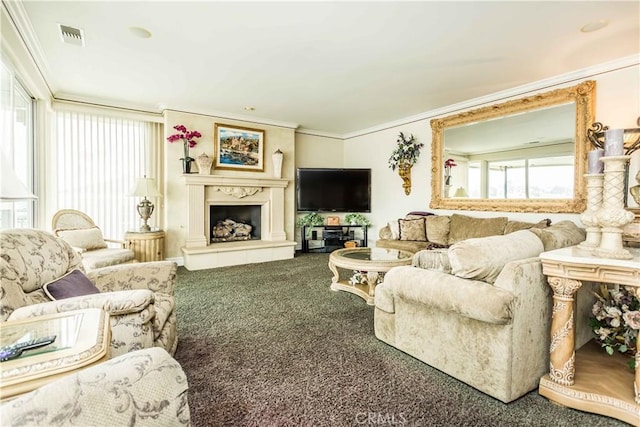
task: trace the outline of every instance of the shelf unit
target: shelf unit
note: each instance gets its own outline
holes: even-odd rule
[[[321,226],[301,226],[301,238],[302,252],[305,253],[312,251],[332,252],[334,250],[344,248],[344,242],[355,240],[359,247],[367,247],[368,243],[368,225],[323,225]],[[309,242],[314,241],[322,242],[321,246],[317,248],[311,248]]]

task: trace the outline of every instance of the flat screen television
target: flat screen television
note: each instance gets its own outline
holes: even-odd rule
[[[298,168],[296,176],[297,204],[297,211],[328,212],[371,212],[371,169],[321,168]]]

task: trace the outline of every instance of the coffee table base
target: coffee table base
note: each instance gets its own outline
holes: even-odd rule
[[[347,281],[340,281],[338,272],[336,267],[330,264],[330,268],[334,274],[330,288],[333,291],[344,291],[352,293],[360,297],[365,300],[367,304],[373,306],[375,297],[375,287],[380,279],[381,274],[375,271],[367,272],[367,283],[365,284],[357,283],[359,284],[352,284]]]

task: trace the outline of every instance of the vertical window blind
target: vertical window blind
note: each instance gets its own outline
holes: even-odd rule
[[[55,210],[66,209],[77,209],[89,215],[107,238],[121,239],[126,231],[139,229],[140,219],[136,206],[139,200],[129,195],[137,180],[145,175],[157,179],[159,142],[163,134],[162,124],[152,122],[81,112],[60,110],[55,112],[52,153],[55,157],[54,161],[57,166],[55,170]],[[155,212],[150,221],[150,226],[156,226],[159,216]]]

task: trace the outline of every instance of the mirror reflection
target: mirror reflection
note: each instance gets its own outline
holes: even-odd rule
[[[586,130],[593,119],[593,94],[596,83],[589,81],[575,86],[477,109],[431,121],[433,134],[432,149],[432,208],[479,210],[565,212],[580,212],[584,209],[585,195],[583,176],[587,149]]]
[[[443,189],[443,197],[459,197],[501,199],[525,198],[548,199],[571,199],[573,195],[573,182],[575,151],[575,102],[562,105],[530,111],[489,120],[470,123],[445,129],[444,134],[444,157],[453,159],[457,166],[451,170],[451,177]]]

